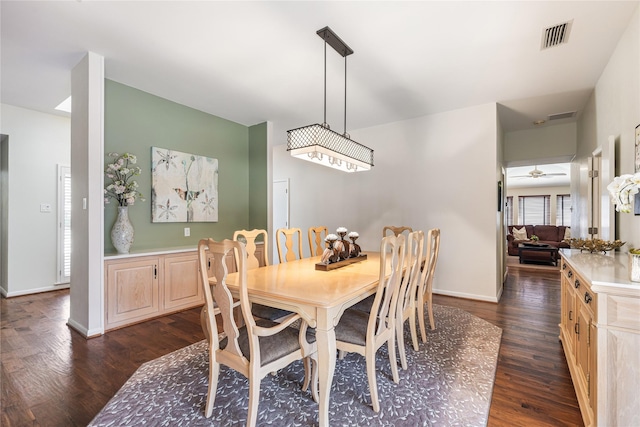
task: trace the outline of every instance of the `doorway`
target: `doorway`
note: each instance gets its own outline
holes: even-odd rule
[[[276,248],[276,231],[280,228],[289,228],[289,182],[288,178],[283,180],[275,180],[273,183],[273,215],[271,253],[273,257],[272,264],[276,259],[274,255]]]

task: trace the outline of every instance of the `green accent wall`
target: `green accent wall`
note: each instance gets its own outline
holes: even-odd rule
[[[266,124],[248,127],[176,103],[110,80],[105,80],[105,165],[110,161],[106,154],[112,152],[136,154],[142,174],[136,178],[146,200],[129,207],[129,216],[136,232],[131,252],[195,246],[200,239],[210,237],[219,240],[232,237],[235,230],[253,228],[252,223],[266,225],[267,221],[266,186],[267,177],[266,136]],[[219,213],[217,222],[151,223],[151,147],[159,147],[218,159],[219,171],[218,203]],[[104,207],[105,234],[105,254],[111,254],[116,252],[111,243],[110,231],[117,215],[117,205],[112,201]],[[255,140],[255,151],[250,149],[250,136]],[[190,237],[184,237],[184,227],[190,227]],[[252,182],[260,187],[251,189]]]
[[[249,229],[268,229],[268,220],[267,216],[268,202],[267,163],[268,163],[267,150],[267,122],[249,127],[249,186],[250,190],[249,199]]]

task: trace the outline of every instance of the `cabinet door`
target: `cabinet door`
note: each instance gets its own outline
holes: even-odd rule
[[[171,310],[200,305],[204,303],[203,291],[199,271],[198,257],[197,253],[191,253],[187,254],[166,256],[164,262],[164,310]]]
[[[107,293],[106,298],[106,329],[108,329],[152,317],[160,312],[159,299],[158,258],[147,258],[142,260],[107,263],[106,274]]]
[[[576,353],[575,353],[577,372],[579,377],[577,380],[580,382],[585,393],[589,394],[590,354],[590,348],[592,321],[590,313],[584,305],[578,299],[577,306],[578,311],[577,316],[576,332],[575,336],[576,342]]]
[[[561,322],[564,332],[563,336],[566,340],[565,347],[569,352],[573,352],[575,339],[574,338],[575,333],[574,328],[576,322],[575,303],[575,299],[573,286],[563,275],[562,286],[562,318]]]

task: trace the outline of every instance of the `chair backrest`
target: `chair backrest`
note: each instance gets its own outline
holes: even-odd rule
[[[367,330],[367,341],[381,335],[386,331],[393,331],[395,327],[396,306],[400,287],[405,255],[405,235],[389,236],[382,238],[380,250],[380,270],[379,281],[374,301],[372,305]]]
[[[235,241],[243,241],[244,239],[246,250],[247,269],[252,269],[264,266],[269,265],[268,248],[268,234],[266,230],[260,229],[254,229],[252,230],[239,230],[234,232],[233,239]],[[256,239],[262,235],[264,249],[261,255],[257,252]],[[238,264],[238,253],[237,250],[234,254],[237,266]]]
[[[420,284],[423,294],[428,294],[432,292],[432,284],[439,253],[440,239],[440,229],[435,228],[429,230],[426,237],[426,244],[425,242],[426,249],[425,264],[421,275]]]
[[[325,245],[324,239],[328,234],[328,228],[325,226],[320,226],[316,227],[310,227],[308,230],[308,237],[310,253],[310,256],[320,256],[324,253]]]
[[[407,226],[384,226],[383,229],[383,237],[387,236],[389,231],[393,233],[396,237],[397,236],[406,232],[407,236],[409,235],[407,234],[413,231],[411,227]]]
[[[418,286],[420,282],[421,268],[425,258],[424,250],[425,236],[422,230],[410,232],[406,244],[405,261],[406,267],[403,275],[399,293],[398,307],[397,316],[401,316],[407,308],[411,305],[417,294]]]
[[[200,272],[204,289],[207,327],[209,331],[217,331],[218,326],[215,317],[215,312],[219,312],[222,319],[223,332],[229,341],[223,351],[246,366],[243,360],[244,356],[238,343],[239,331],[239,326],[236,322],[233,311],[234,305],[234,298],[227,285],[228,268],[225,260],[228,254],[232,251],[239,254],[237,267],[238,271],[238,278],[236,283],[239,288],[238,296],[240,300],[244,321],[248,328],[255,326],[255,322],[251,313],[251,305],[248,298],[247,284],[247,270],[245,245],[238,241],[226,240],[219,242],[209,238],[200,240],[198,246],[200,266]],[[218,350],[220,346],[218,333],[210,333],[210,345],[212,350]],[[211,270],[215,279],[215,284],[210,286],[207,266],[209,260],[211,264]]]
[[[288,228],[290,229],[281,228],[276,231],[276,241],[279,260],[280,263],[302,259],[302,233],[300,228]],[[283,254],[283,245],[286,250]]]

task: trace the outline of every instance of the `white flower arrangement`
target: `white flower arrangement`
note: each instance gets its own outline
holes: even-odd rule
[[[632,209],[632,205],[631,205],[633,196],[639,192],[640,186],[640,172],[630,175],[632,174],[625,174],[615,178],[607,187],[608,190],[612,198],[612,202],[615,206],[616,211],[626,213],[630,213]]]
[[[334,241],[338,240],[338,236],[335,234],[330,234],[326,236],[325,239],[326,242],[333,241]]]
[[[105,167],[105,176],[113,181],[104,188],[105,199],[104,200],[105,204],[109,204],[109,198],[113,198],[117,201],[119,206],[126,206],[133,205],[138,197],[141,201],[145,201],[142,194],[137,189],[139,184],[131,178],[141,174],[141,168],[134,166],[137,161],[136,156],[129,153],[125,153],[121,155],[117,153],[109,153],[108,156],[116,159]]]
[[[358,238],[359,236],[359,234],[357,232],[353,231],[348,234],[349,239],[350,238]]]
[[[343,233],[347,233],[347,228],[343,227],[338,227],[336,231],[338,234]]]

